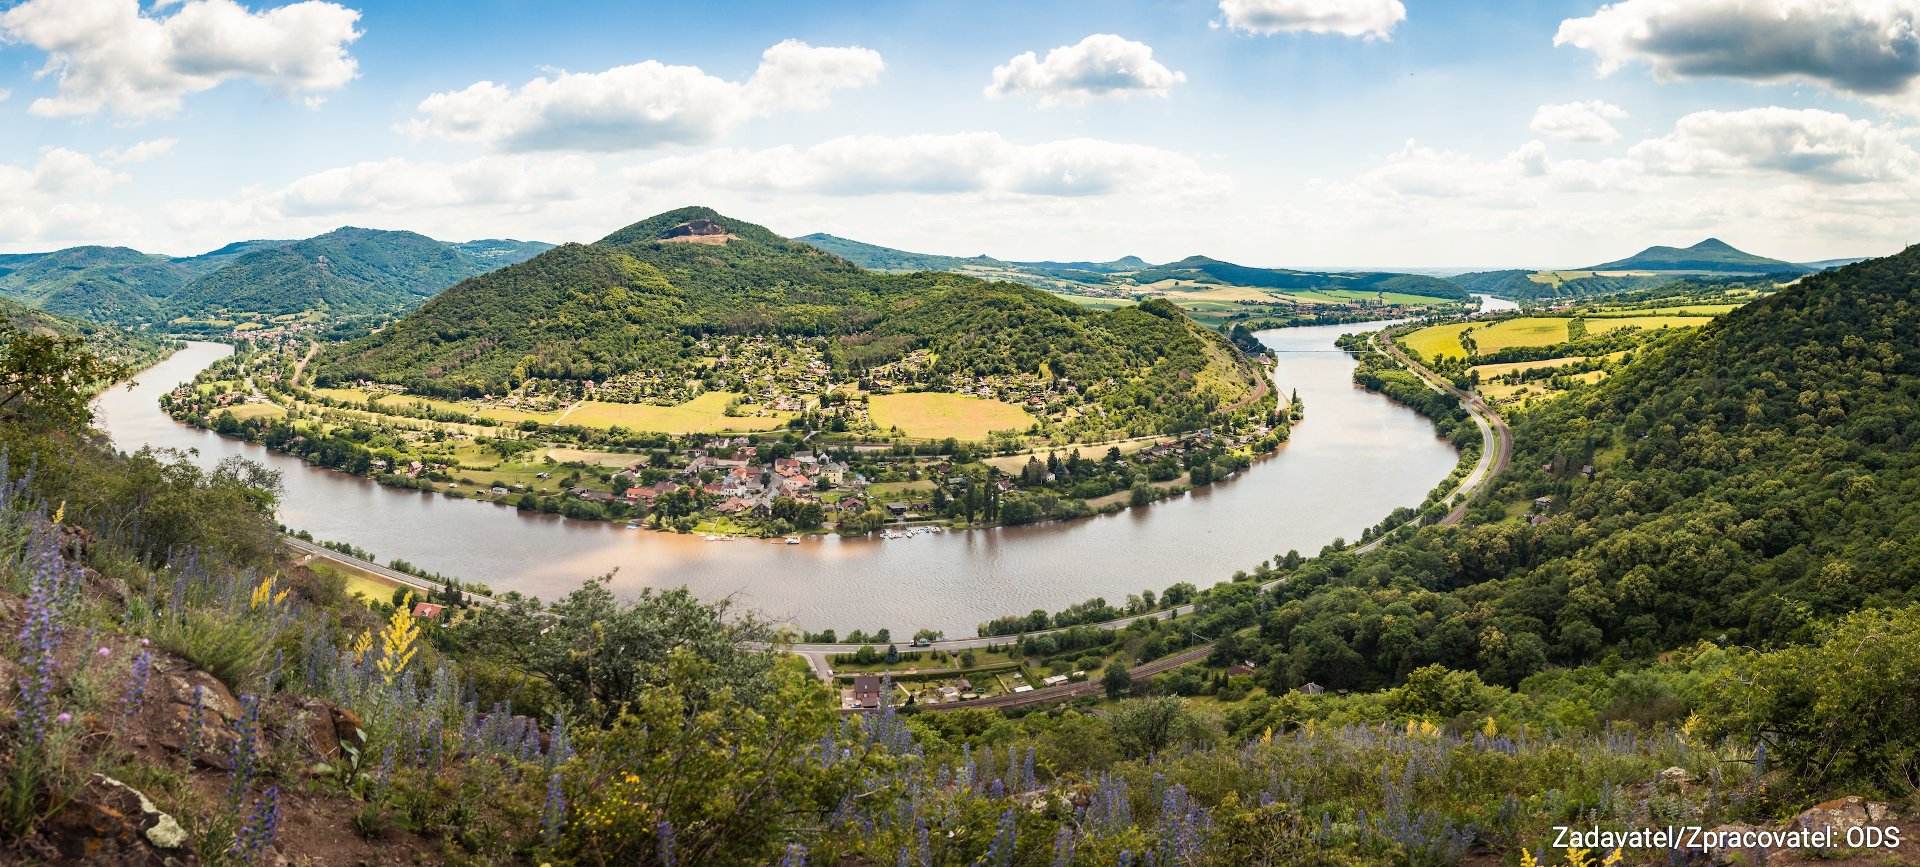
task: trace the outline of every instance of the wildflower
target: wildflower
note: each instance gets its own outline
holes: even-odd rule
[[[70,723],[72,719],[71,714],[66,712],[63,712],[57,715],[56,720],[58,723],[65,724]]]
[[[111,648],[103,646],[97,650],[97,655],[103,659],[111,656]]]
[[[547,798],[543,812],[542,831],[543,840],[549,848],[556,847],[560,841],[560,835],[565,826],[567,805],[561,785],[562,781],[561,775],[557,771],[550,776]]]
[[[129,686],[123,701],[123,711],[126,716],[133,716],[142,706],[152,670],[152,656],[150,652],[143,651],[134,658],[129,675]]]
[[[419,636],[419,627],[405,605],[395,608],[387,626],[382,631],[382,655],[377,664],[387,684],[391,685],[406,668],[419,650],[415,643]]]
[[[279,803],[277,787],[268,787],[256,803],[255,808],[235,836],[228,855],[237,862],[244,864],[254,863],[274,842],[279,820]]]

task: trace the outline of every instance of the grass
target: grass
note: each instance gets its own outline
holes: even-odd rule
[[[1566,366],[1591,360],[1592,356],[1570,356],[1558,358],[1532,361],[1477,365],[1470,369],[1478,373],[1484,379],[1532,370]],[[1615,361],[1627,355],[1631,350],[1623,350],[1601,356],[1604,361]]]
[[[1675,306],[1646,309],[1603,309],[1590,312],[1588,316],[1596,318],[1605,318],[1647,316],[1718,316],[1739,308],[1745,304],[1725,303],[1723,304],[1704,304]]]
[[[642,456],[630,453],[620,453],[586,450],[571,448],[554,447],[547,450],[544,455],[559,463],[578,462],[596,466],[619,468],[624,468],[640,460]]]
[[[725,406],[738,395],[726,392],[708,392],[682,404],[671,406],[583,401],[559,421],[566,424],[606,428],[617,426],[627,429],[668,433],[701,433],[727,431],[751,431],[775,429],[785,424],[788,413],[770,417],[728,417],[724,415]]]
[[[334,561],[316,558],[307,564],[308,569],[319,574],[340,577],[344,582],[344,592],[350,597],[355,593],[359,593],[369,600],[390,601],[394,590],[400,589],[401,585],[371,573]]]
[[[1694,316],[1635,316],[1631,317],[1609,317],[1588,319],[1588,331],[1595,333],[1603,333],[1627,327],[1638,327],[1650,330],[1658,330],[1662,328],[1679,328],[1696,327],[1710,320],[1704,317]]]
[[[1467,354],[1457,338],[1472,323],[1451,323],[1419,329],[1399,339],[1400,344],[1429,361],[1437,360],[1441,356],[1463,357]]]
[[[1506,348],[1546,346],[1566,342],[1568,338],[1567,327],[1568,319],[1555,317],[1522,317],[1498,322],[1486,327],[1475,329],[1471,335],[1480,354],[1495,353]]]
[[[875,500],[886,500],[903,494],[924,493],[932,491],[936,486],[935,482],[928,480],[919,481],[875,483],[868,488],[868,495]]]
[[[222,412],[231,412],[236,420],[242,421],[258,418],[277,418],[285,416],[285,409],[270,403],[244,403],[227,407]]]
[[[1033,417],[1020,408],[1003,402],[946,393],[921,392],[870,397],[869,413],[874,423],[882,428],[896,427],[909,436],[933,439],[953,438],[972,441],[983,440],[994,430],[1025,430],[1033,424]]]

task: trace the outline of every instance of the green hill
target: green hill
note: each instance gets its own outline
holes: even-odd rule
[[[1377,272],[1319,272],[1251,267],[1197,255],[1174,262],[1148,268],[1129,275],[1135,283],[1146,284],[1167,280],[1178,280],[1284,290],[1349,290],[1365,292],[1396,292],[1462,300],[1468,297],[1467,291],[1444,279],[1418,275]]]
[[[1627,258],[1597,265],[1585,270],[1606,271],[1640,270],[1663,271],[1690,271],[1732,273],[1803,273],[1813,269],[1792,263],[1751,254],[1737,249],[1716,238],[1710,238],[1686,248],[1653,246]]]
[[[162,301],[189,281],[191,271],[163,257],[120,247],[85,246],[18,258],[15,263],[0,265],[0,296],[62,316],[133,326],[156,322]]]
[[[315,312],[334,316],[399,313],[411,309],[453,283],[499,266],[449,244],[411,232],[372,230],[347,227],[307,240],[252,249],[179,289],[163,306],[170,316],[202,317],[238,313],[281,315]]]
[[[504,239],[482,239],[451,244],[454,248],[477,260],[497,267],[524,261],[556,246],[545,242]]]
[[[1331,579],[1323,573],[1288,582],[1295,609],[1271,636],[1270,653],[1285,654],[1302,678],[1348,688],[1390,684],[1417,666],[1437,662],[1511,684],[1550,666],[1596,662],[1611,654],[1641,658],[1698,641],[1761,647],[1815,639],[1819,622],[1864,607],[1904,605],[1920,595],[1920,433],[1920,246],[1901,254],[1817,274],[1654,347],[1599,384],[1524,413],[1515,421],[1515,457],[1488,500],[1468,514],[1468,528],[1430,528],[1363,561],[1334,588],[1305,589]],[[1423,612],[1412,629],[1400,607]],[[1546,514],[1537,525],[1525,519],[1530,509]]]
[[[879,271],[903,272],[928,271],[963,271],[980,266],[995,266],[1004,267],[1008,264],[984,255],[967,258],[910,252],[856,241],[824,233],[815,233],[798,237],[794,240],[843,258],[862,268]]]
[[[884,274],[863,269],[843,258],[703,208],[685,208],[638,222],[590,245],[567,244],[520,264],[462,282],[387,328],[323,354],[313,367],[319,382],[367,379],[403,384],[411,391],[450,396],[505,392],[531,379],[602,380],[638,371],[669,378],[698,377],[708,364],[697,344],[708,336],[774,336],[821,341],[833,368],[848,377],[922,349],[934,354],[933,374],[1039,373],[1091,384],[1114,380],[1107,392],[1131,412],[1144,405],[1149,427],[1176,427],[1256,390],[1260,372],[1237,349],[1162,302],[1099,312],[1015,283],[991,283],[951,273]]]
[[[0,323],[26,333],[84,337],[89,349],[101,357],[139,367],[158,361],[164,356],[165,348],[161,341],[117,327],[62,317],[0,297]]]

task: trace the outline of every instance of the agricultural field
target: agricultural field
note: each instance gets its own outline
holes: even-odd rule
[[[1628,317],[1597,317],[1588,319],[1588,329],[1590,333],[1604,333],[1622,328],[1637,327],[1649,330],[1658,330],[1664,328],[1685,328],[1696,327],[1711,321],[1711,317],[1695,316],[1632,316]]]
[[[1480,354],[1494,353],[1507,348],[1547,346],[1565,342],[1568,338],[1567,326],[1570,319],[1554,317],[1522,317],[1501,321],[1485,327],[1474,329],[1471,335]]]
[[[258,418],[280,418],[285,416],[285,410],[279,406],[269,403],[243,403],[227,407],[223,411],[232,413],[236,420],[241,421]]]
[[[970,441],[984,440],[991,432],[1001,430],[1025,430],[1034,423],[1034,418],[1022,409],[1003,402],[946,393],[922,392],[872,396],[869,400],[869,414],[874,423],[882,428],[897,427],[908,436],[935,439],[953,438]]]
[[[1474,323],[1463,322],[1432,326],[1415,331],[1399,339],[1400,343],[1408,349],[1431,361],[1443,356],[1463,357],[1467,354],[1458,339],[1459,335]]]
[[[1600,309],[1589,312],[1587,316],[1595,318],[1605,318],[1643,316],[1718,316],[1739,308],[1745,305],[1734,303],[1722,303],[1720,304],[1705,304],[1635,309]]]
[[[1531,361],[1478,365],[1471,367],[1470,370],[1477,373],[1484,379],[1532,370],[1565,366],[1579,363],[1591,360],[1592,356],[1571,356],[1559,358]],[[1615,361],[1630,353],[1629,349],[1600,356],[1605,361]]]
[[[573,448],[554,447],[546,450],[542,456],[563,464],[577,462],[595,466],[614,468],[623,468],[631,465],[642,458],[638,454],[585,450]]]
[[[754,431],[775,429],[784,425],[789,415],[728,417],[724,413],[727,404],[738,395],[726,392],[707,392],[691,400],[672,406],[584,401],[559,417],[560,423],[594,427],[622,427],[630,430],[672,433],[705,433],[725,431]]]

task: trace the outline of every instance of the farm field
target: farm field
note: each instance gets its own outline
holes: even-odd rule
[[[725,431],[755,431],[779,428],[786,423],[787,414],[770,417],[728,417],[724,413],[727,404],[738,395],[727,392],[707,392],[687,402],[673,406],[583,401],[561,419],[562,423],[593,427],[622,427],[626,429],[670,433],[703,433]]]
[[[1494,353],[1507,348],[1547,346],[1565,342],[1568,338],[1567,326],[1569,319],[1554,317],[1523,317],[1498,322],[1484,328],[1475,329],[1471,335],[1480,354]]]
[[[269,403],[245,403],[231,406],[223,410],[232,413],[236,420],[243,421],[260,418],[279,418],[285,416],[285,410],[277,405]]]
[[[1408,349],[1431,361],[1444,355],[1459,357],[1466,354],[1457,337],[1473,323],[1451,323],[1420,329],[1400,338],[1400,343]]]
[[[559,463],[578,462],[596,466],[619,468],[627,467],[643,459],[643,456],[630,453],[624,453],[584,450],[572,448],[554,447],[546,450],[543,456],[548,457]]]
[[[1588,330],[1592,333],[1603,333],[1627,327],[1638,327],[1650,330],[1657,330],[1663,328],[1683,328],[1696,327],[1710,321],[1710,317],[1694,316],[1634,316],[1630,317],[1597,317],[1588,319]]]
[[[1645,309],[1598,310],[1585,314],[1592,318],[1606,318],[1652,316],[1717,316],[1739,308],[1744,304],[1726,303],[1722,304],[1707,304],[1676,306]]]
[[[982,440],[995,430],[1024,430],[1033,424],[1033,417],[1018,407],[998,401],[944,393],[924,392],[873,396],[869,400],[869,416],[881,428],[896,427],[909,436],[935,439],[952,438],[973,441]]]
[[[1589,361],[1592,356],[1570,356],[1559,358],[1518,362],[1479,365],[1473,366],[1471,370],[1480,374],[1483,379],[1538,369],[1559,367]],[[1604,361],[1615,361],[1627,355],[1631,350],[1624,350],[1601,356]]]

